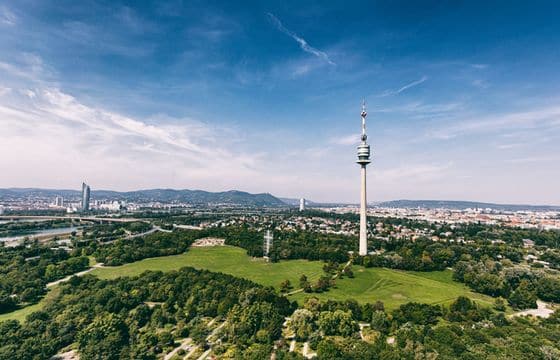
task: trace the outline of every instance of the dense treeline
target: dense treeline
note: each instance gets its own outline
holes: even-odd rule
[[[286,298],[275,295],[273,290],[233,276],[186,268],[180,270],[166,273],[148,272],[133,278],[121,278],[111,281],[103,281],[90,276],[74,277],[62,286],[60,294],[41,311],[31,314],[23,324],[16,321],[7,321],[0,323],[0,360],[47,359],[66,346],[76,342],[81,359],[154,359],[165,350],[172,349],[174,338],[190,336],[204,343],[206,327],[201,327],[201,317],[221,317],[229,320],[226,327],[227,341],[242,350],[251,342],[269,345],[279,337],[284,316],[289,315],[295,308]]]
[[[46,283],[80,271],[87,269],[89,265],[89,258],[80,256],[73,256],[62,250],[54,250],[44,247],[35,245],[30,247],[6,248],[0,248],[0,313],[14,310],[18,303],[35,302],[46,293]]]
[[[498,259],[508,259],[516,264],[523,259],[523,252],[519,249],[506,244],[462,244],[442,242],[435,242],[430,239],[420,237],[416,241],[402,240],[375,241],[373,245],[382,250],[377,254],[361,257],[357,259],[358,263],[367,267],[384,267],[398,269],[420,271],[427,271],[442,270],[455,265],[460,259],[474,259],[478,260],[483,258]]]
[[[560,302],[560,279],[547,274],[543,271],[538,271],[509,267],[504,267],[502,263],[487,259],[484,261],[461,261],[456,264],[453,276],[455,280],[463,282],[476,291],[493,296],[500,296],[506,298],[513,307],[521,309],[528,308],[537,308],[536,301],[537,297],[543,300],[558,303]]]
[[[307,300],[303,307],[294,312],[288,325],[298,341],[308,341],[312,349],[316,350],[319,359],[353,360],[370,359],[388,360],[407,359],[442,359],[446,360],[457,359],[556,359],[560,355],[560,351],[557,346],[560,332],[560,313],[556,313],[546,320],[535,320],[523,318],[506,318],[502,308],[496,306],[495,310],[485,307],[481,307],[466,297],[460,297],[448,307],[436,305],[413,303],[404,304],[391,312],[387,312],[380,303],[360,306],[352,302],[329,302],[329,306],[313,298]],[[366,337],[368,341],[363,341],[358,334],[357,322],[367,324],[362,335]]]
[[[109,245],[102,246],[98,246],[93,251],[93,255],[97,261],[109,266],[116,266],[150,257],[165,256],[179,254],[185,252],[195,239],[205,236],[199,231],[179,230],[171,232],[157,232],[143,236],[126,239],[119,239]]]
[[[348,252],[357,247],[357,238],[352,236],[343,236],[339,235],[305,231],[299,231],[297,232],[275,232],[274,235],[273,249],[270,256],[273,261],[277,261],[283,259],[297,259],[320,260],[338,262],[345,262],[349,260],[350,256]],[[227,244],[244,248],[250,256],[263,256],[263,232],[244,226],[236,227],[211,228],[204,231],[206,234],[224,238]]]

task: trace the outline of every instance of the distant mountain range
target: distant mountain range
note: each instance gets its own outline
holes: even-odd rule
[[[299,199],[293,198],[279,198],[267,193],[254,194],[246,192],[234,190],[222,192],[211,192],[199,190],[152,189],[122,192],[107,190],[92,190],[92,200],[122,200],[132,202],[188,203],[196,205],[219,204],[246,206],[299,206]],[[546,211],[551,210],[560,211],[560,206],[534,205],[500,204],[466,201],[424,200],[393,200],[374,204],[374,206],[392,208],[421,208],[432,209],[439,208],[460,210],[470,208],[489,209],[505,211],[521,211],[525,210],[540,211]],[[62,196],[67,200],[76,201],[80,199],[81,192],[77,190],[28,188],[9,188],[0,190],[0,201],[35,198],[53,199],[57,196]],[[350,205],[346,203],[320,203],[306,199],[306,206],[314,207],[337,206]]]
[[[461,210],[469,208],[490,209],[504,211],[522,211],[526,210],[531,211],[546,211],[551,210],[556,211],[560,211],[560,206],[536,205],[503,204],[485,203],[481,202],[463,201],[428,200],[396,200],[392,201],[382,202],[375,205],[379,207],[398,208],[419,208],[434,209],[439,208]]]
[[[284,202],[268,193],[254,194],[234,190],[222,192],[210,192],[199,190],[152,189],[147,190],[142,190],[126,192],[121,192],[106,190],[93,190],[91,196],[93,200],[98,199],[124,200],[135,202],[160,202],[169,203],[174,202],[181,203],[204,204],[223,204],[249,206],[287,206]],[[0,200],[9,200],[27,198],[53,198],[57,196],[62,196],[67,199],[79,199],[81,192],[77,190],[62,190],[27,188],[11,188],[7,189],[0,189]]]

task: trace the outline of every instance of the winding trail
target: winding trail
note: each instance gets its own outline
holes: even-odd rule
[[[178,351],[182,349],[186,349],[187,345],[189,345],[192,340],[191,338],[186,338],[182,340],[181,341],[181,342],[178,347],[177,347],[170,352],[164,356],[164,360],[168,360],[172,358]]]
[[[61,279],[49,283],[45,286],[48,288],[55,286],[59,284],[67,281],[74,276],[81,276],[86,274],[96,269],[96,268],[100,268],[103,267],[103,263],[98,263],[83,271],[69,275]]]

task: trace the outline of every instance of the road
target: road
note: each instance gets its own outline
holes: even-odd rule
[[[107,245],[115,242],[118,240],[127,240],[151,234],[159,231],[163,232],[170,233],[173,231],[171,230],[165,230],[158,226],[154,226],[153,228],[145,232],[136,234],[130,234],[125,237],[112,240],[103,242],[98,245]]]
[[[74,220],[83,221],[106,222],[119,222],[123,223],[130,222],[149,222],[146,220],[131,218],[121,218],[105,217],[83,216],[43,216],[21,215],[0,215],[0,220],[15,220],[19,219],[36,220]]]

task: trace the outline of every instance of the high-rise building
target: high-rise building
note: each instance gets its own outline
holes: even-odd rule
[[[63,207],[64,205],[64,200],[62,196],[56,196],[55,201],[55,206],[59,207]]]
[[[362,110],[361,114],[362,126],[361,142],[358,146],[357,151],[358,158],[357,162],[361,168],[361,186],[360,209],[360,224],[359,247],[359,255],[363,256],[368,254],[367,241],[367,205],[366,182],[366,167],[370,162],[370,147],[367,142],[366,127],[366,118],[367,114],[365,104],[365,100],[362,105]]]
[[[82,211],[87,211],[89,210],[90,198],[90,187],[84,182],[82,185],[82,197],[81,201],[82,205]]]
[[[304,198],[300,198],[299,207],[299,211],[304,211],[305,209],[305,200]]]

